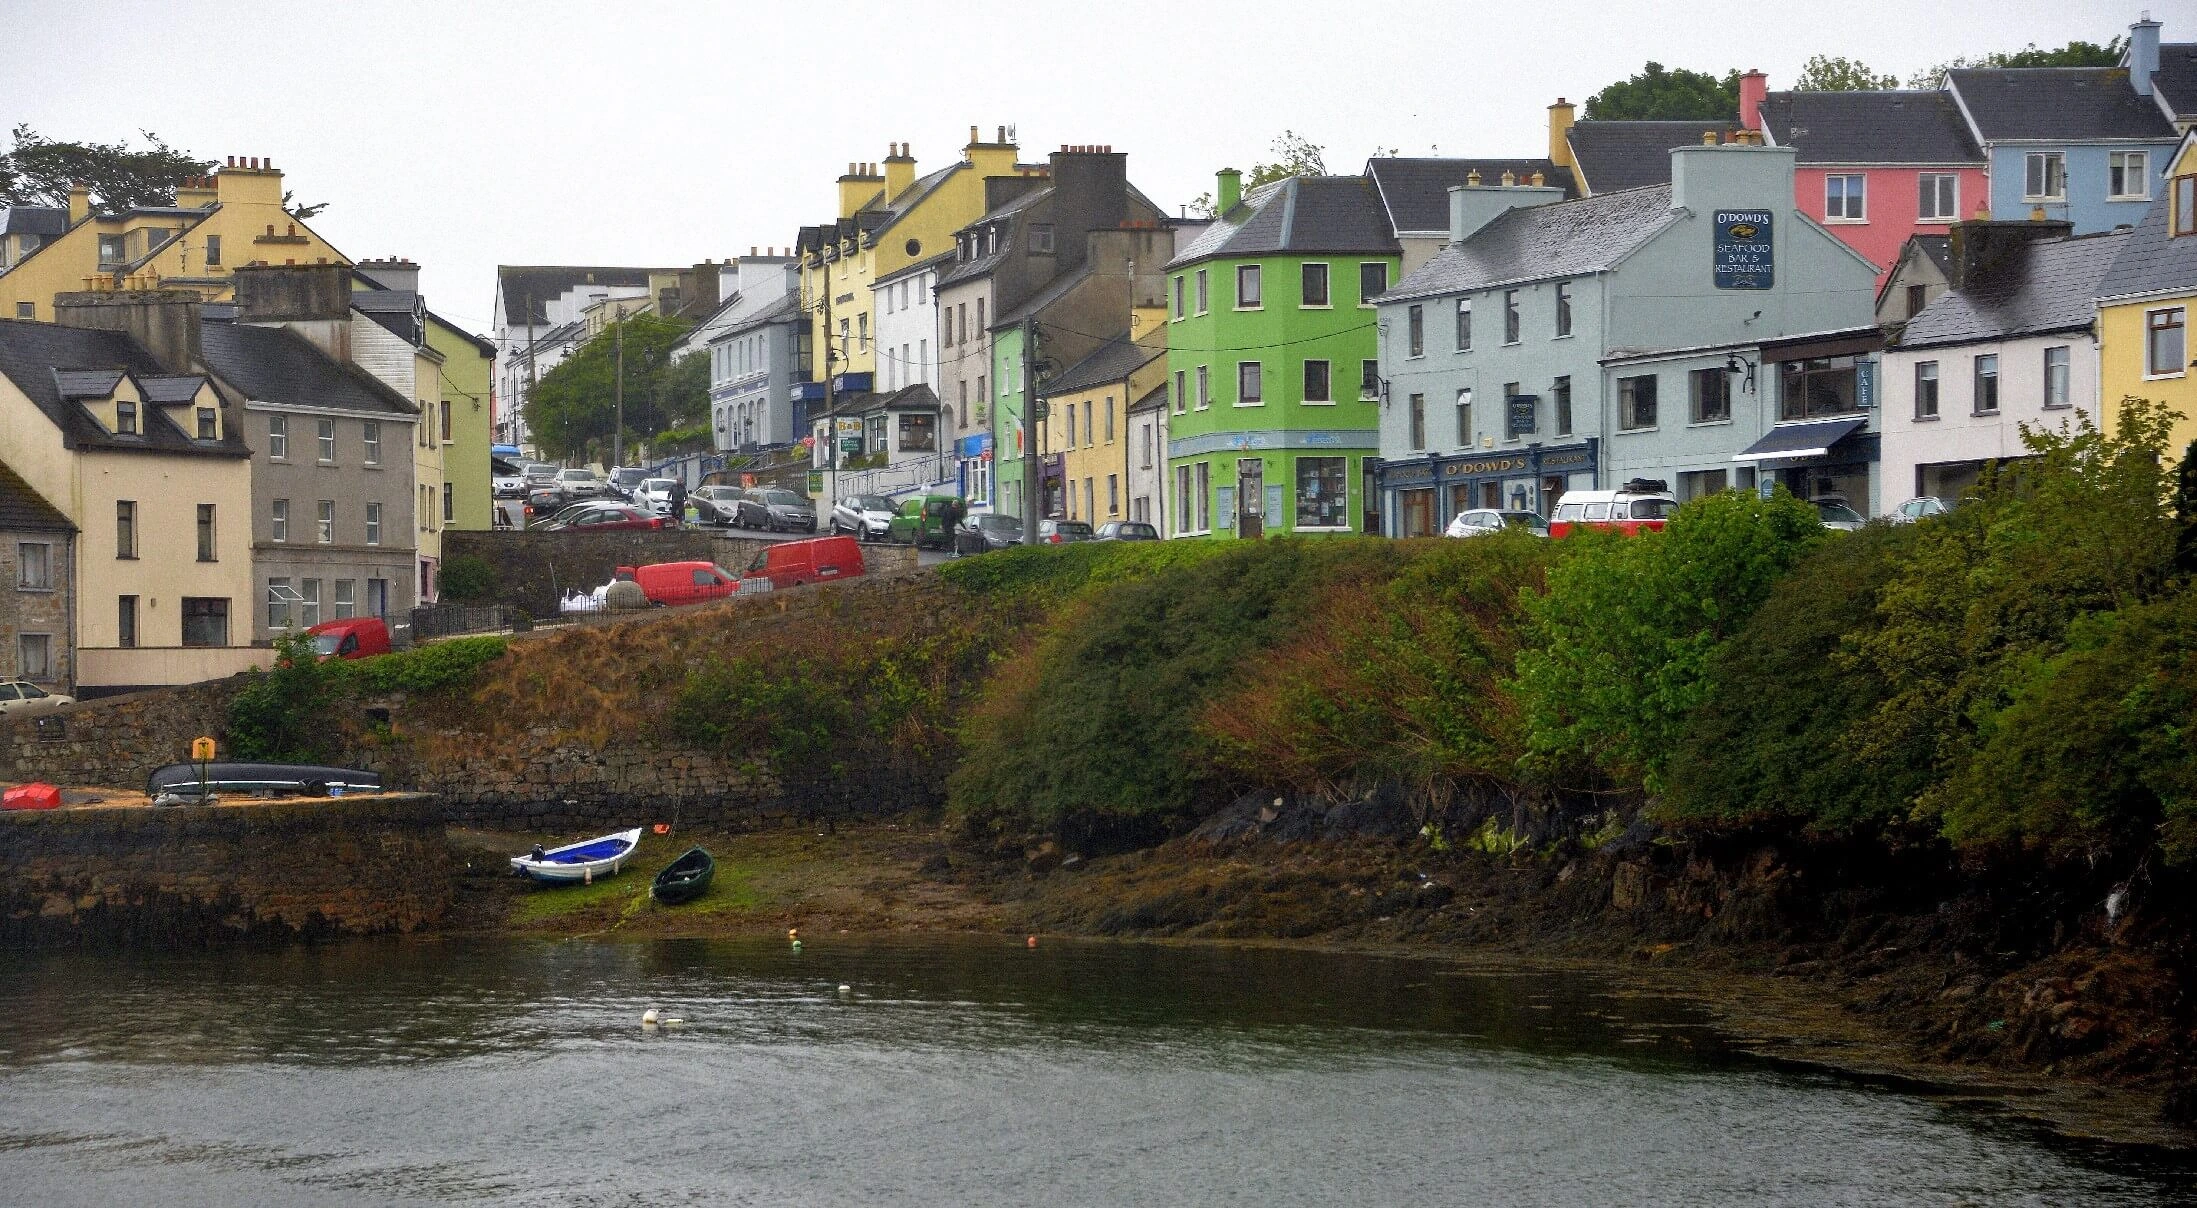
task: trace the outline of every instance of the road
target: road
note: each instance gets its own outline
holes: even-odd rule
[[[735,529],[704,531],[717,531],[723,537],[763,541],[783,541],[803,539],[816,535],[802,532],[786,533],[774,533]],[[498,500],[497,505],[504,513],[506,522],[512,527],[524,527],[519,518],[521,506],[517,500]],[[919,552],[919,565],[932,566],[949,560],[950,556],[947,552],[927,549]],[[728,569],[737,571],[745,568],[728,566]]]

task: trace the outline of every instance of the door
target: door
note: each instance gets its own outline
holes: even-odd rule
[[[1240,458],[1238,462],[1238,500],[1237,534],[1240,538],[1253,539],[1263,537],[1264,525],[1263,510],[1265,493],[1263,483],[1263,458]]]
[[[1503,506],[1500,482],[1491,480],[1480,484],[1480,506],[1489,509],[1499,509]]]
[[[1400,523],[1398,535],[1402,537],[1425,537],[1436,533],[1435,521],[1436,492],[1431,489],[1411,489],[1398,491],[1399,517]]]
[[[1543,478],[1541,485],[1541,499],[1539,505],[1540,514],[1545,517],[1552,516],[1555,508],[1565,492],[1567,485],[1567,478],[1563,475],[1553,475]]]

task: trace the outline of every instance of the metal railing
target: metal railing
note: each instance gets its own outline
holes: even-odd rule
[[[514,608],[503,604],[485,605],[437,604],[412,609],[412,637],[417,640],[462,634],[499,631],[510,626]]]

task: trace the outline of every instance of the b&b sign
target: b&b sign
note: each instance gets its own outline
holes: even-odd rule
[[[1774,280],[1773,227],[1774,214],[1770,211],[1719,210],[1714,212],[1713,274],[1715,287],[1721,289],[1767,290],[1772,288]]]

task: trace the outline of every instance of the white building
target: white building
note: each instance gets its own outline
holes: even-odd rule
[[[954,260],[951,252],[917,263],[872,283],[876,321],[875,389],[886,394],[916,384],[931,386],[935,394],[939,385],[937,279],[940,269]]]

